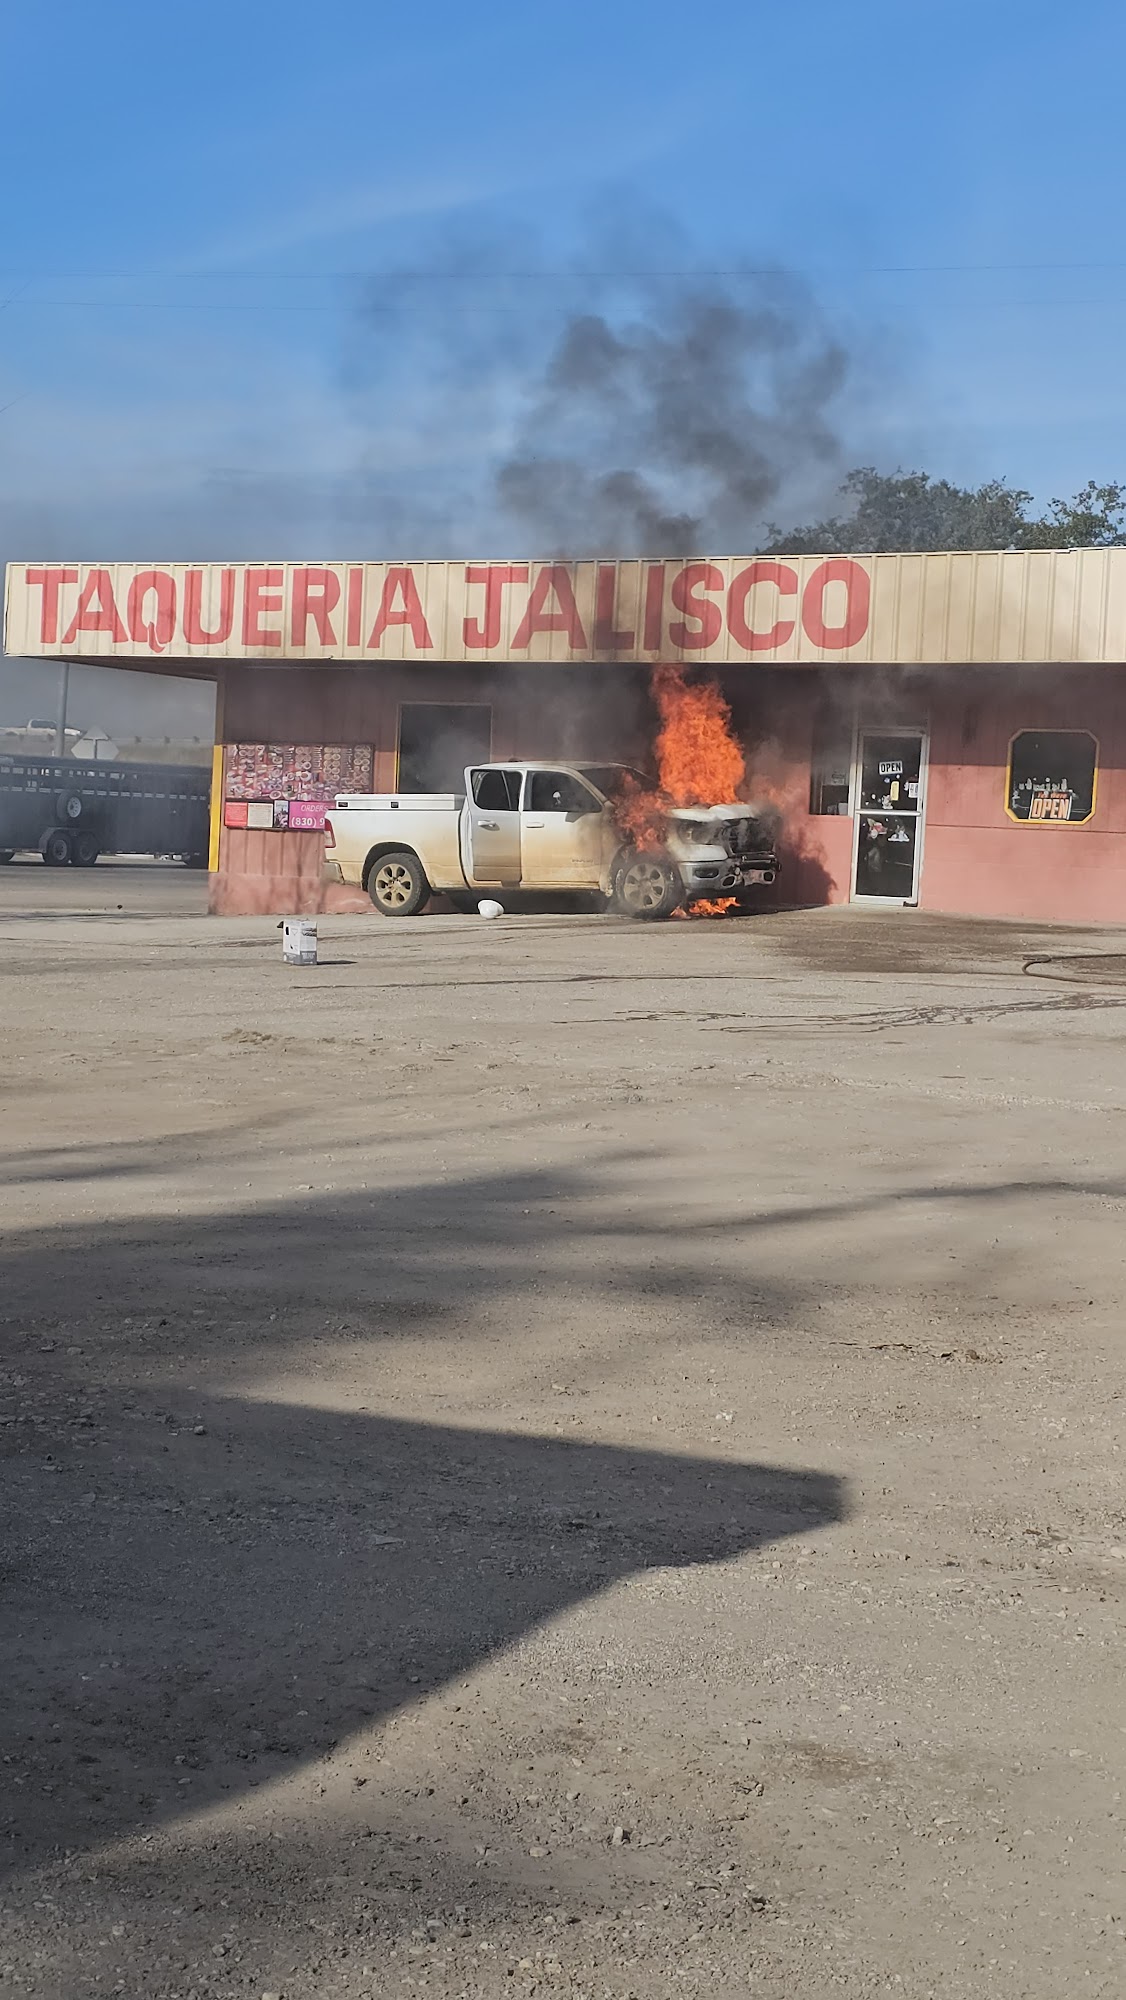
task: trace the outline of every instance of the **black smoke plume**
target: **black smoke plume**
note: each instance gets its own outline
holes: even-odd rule
[[[770,518],[789,497],[834,485],[842,467],[832,414],[850,371],[846,353],[798,282],[781,274],[747,274],[722,281],[690,276],[648,284],[639,311],[579,311],[570,316],[517,414],[513,444],[495,473],[496,503],[516,527],[519,544],[566,556],[602,553],[669,555],[756,547]]]

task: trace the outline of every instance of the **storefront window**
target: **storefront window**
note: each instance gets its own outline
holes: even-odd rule
[[[815,726],[811,757],[810,814],[816,816],[848,815],[853,732],[851,718],[837,710],[826,710],[819,715]]]
[[[398,770],[396,789],[402,793],[458,791],[464,783],[464,768],[491,757],[492,711],[488,705],[421,703],[401,705],[399,720]]]
[[[1012,739],[1007,780],[1007,808],[1009,816],[1022,823],[1081,823],[1093,816],[1097,761],[1097,743],[1091,734],[1083,730],[1023,731]]]

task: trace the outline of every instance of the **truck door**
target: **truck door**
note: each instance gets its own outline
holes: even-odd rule
[[[475,886],[518,885],[521,878],[521,816],[519,812],[521,771],[494,767],[470,768],[466,802],[467,835],[466,872],[468,880]]]
[[[552,888],[592,889],[598,887],[602,862],[604,808],[601,800],[572,772],[535,770],[527,774],[522,822],[522,884],[529,889]]]

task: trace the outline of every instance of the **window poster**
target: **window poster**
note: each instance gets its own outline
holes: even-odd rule
[[[1097,747],[1094,737],[1083,730],[1022,731],[1012,740],[1007,785],[1007,807],[1010,817],[1023,824],[1080,824],[1089,819],[1094,811]]]

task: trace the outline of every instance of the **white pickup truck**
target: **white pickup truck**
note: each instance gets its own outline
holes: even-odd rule
[[[616,805],[626,793],[651,793],[651,781],[618,765],[503,763],[467,767],[463,792],[443,794],[347,794],[339,796],[325,824],[328,875],[366,890],[376,911],[385,916],[415,916],[436,892],[469,907],[479,892],[502,890],[543,893],[599,892],[619,911],[639,918],[658,919],[691,902],[731,896],[741,902],[776,878],[778,864],[772,839],[753,808],[744,804],[666,809],[659,837],[639,843],[623,834]]]

